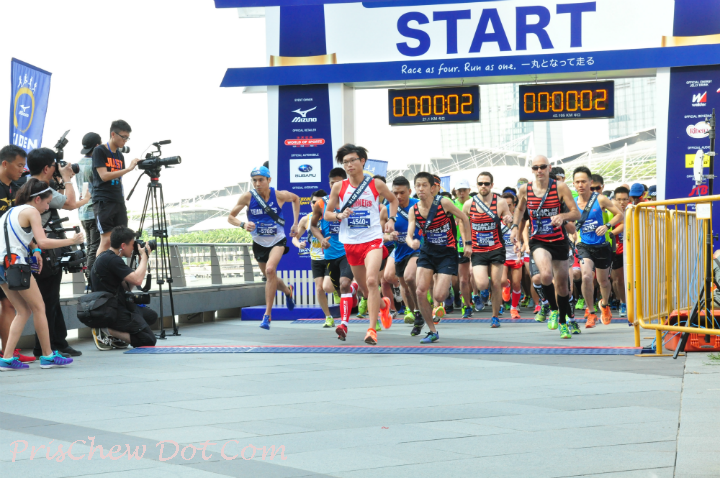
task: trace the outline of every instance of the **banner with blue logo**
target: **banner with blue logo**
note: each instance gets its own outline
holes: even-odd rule
[[[386,176],[388,168],[388,162],[379,160],[369,159],[365,162],[364,173],[373,176],[377,175]]]
[[[449,176],[444,176],[440,178],[441,180],[441,191],[439,192],[451,192],[451,176],[447,175]]]
[[[26,152],[41,147],[45,119],[47,111],[50,88],[51,73],[21,61],[13,58],[11,64],[11,89],[9,130],[10,128],[10,143],[23,148]]]

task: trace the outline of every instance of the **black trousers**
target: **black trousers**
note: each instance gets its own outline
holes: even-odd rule
[[[97,227],[97,223],[95,219],[88,220],[84,220],[81,222],[86,234],[85,240],[87,245],[87,270],[90,272],[95,261],[97,251],[100,244],[101,238],[99,231]],[[89,273],[88,275],[88,281],[89,279]]]
[[[123,332],[127,332],[130,336],[132,347],[151,346],[155,346],[157,338],[149,326],[154,324],[158,318],[158,313],[148,307],[140,307],[135,304],[127,304],[127,310],[121,312],[114,324],[108,326],[108,328]]]
[[[53,351],[67,348],[68,344],[66,340],[67,334],[66,326],[60,304],[60,287],[63,274],[60,272],[47,278],[39,279],[35,276],[41,295],[45,304],[45,308],[50,337],[51,347]],[[38,356],[42,355],[42,348],[36,333],[35,338],[34,356]]]

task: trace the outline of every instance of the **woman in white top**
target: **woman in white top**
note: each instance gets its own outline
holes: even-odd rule
[[[44,302],[34,277],[31,277],[29,290],[10,290],[5,278],[5,258],[7,251],[4,230],[5,219],[8,218],[8,236],[10,244],[10,254],[17,255],[16,263],[27,263],[27,257],[31,256],[30,243],[34,241],[38,248],[53,249],[82,243],[84,239],[82,232],[69,239],[48,239],[43,228],[40,215],[48,210],[52,195],[52,190],[46,182],[31,177],[18,191],[15,200],[16,205],[0,218],[0,285],[17,312],[11,325],[3,359],[0,360],[0,371],[25,369],[29,367],[13,357],[13,352],[29,317],[32,312],[35,329],[42,348],[41,368],[50,368],[68,365],[71,361],[52,351],[51,346]]]

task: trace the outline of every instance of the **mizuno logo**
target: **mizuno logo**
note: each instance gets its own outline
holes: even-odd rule
[[[20,105],[20,108],[22,108],[23,112],[27,112],[26,111],[29,107],[30,106],[26,106]]]
[[[302,117],[305,118],[308,112],[315,110],[318,107],[314,107],[310,109],[304,111],[299,109],[292,111],[293,112],[298,114]]]

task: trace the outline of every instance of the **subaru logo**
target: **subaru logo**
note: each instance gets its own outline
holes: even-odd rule
[[[302,165],[298,167],[298,170],[301,172],[309,172],[313,170],[312,166],[308,165]]]

